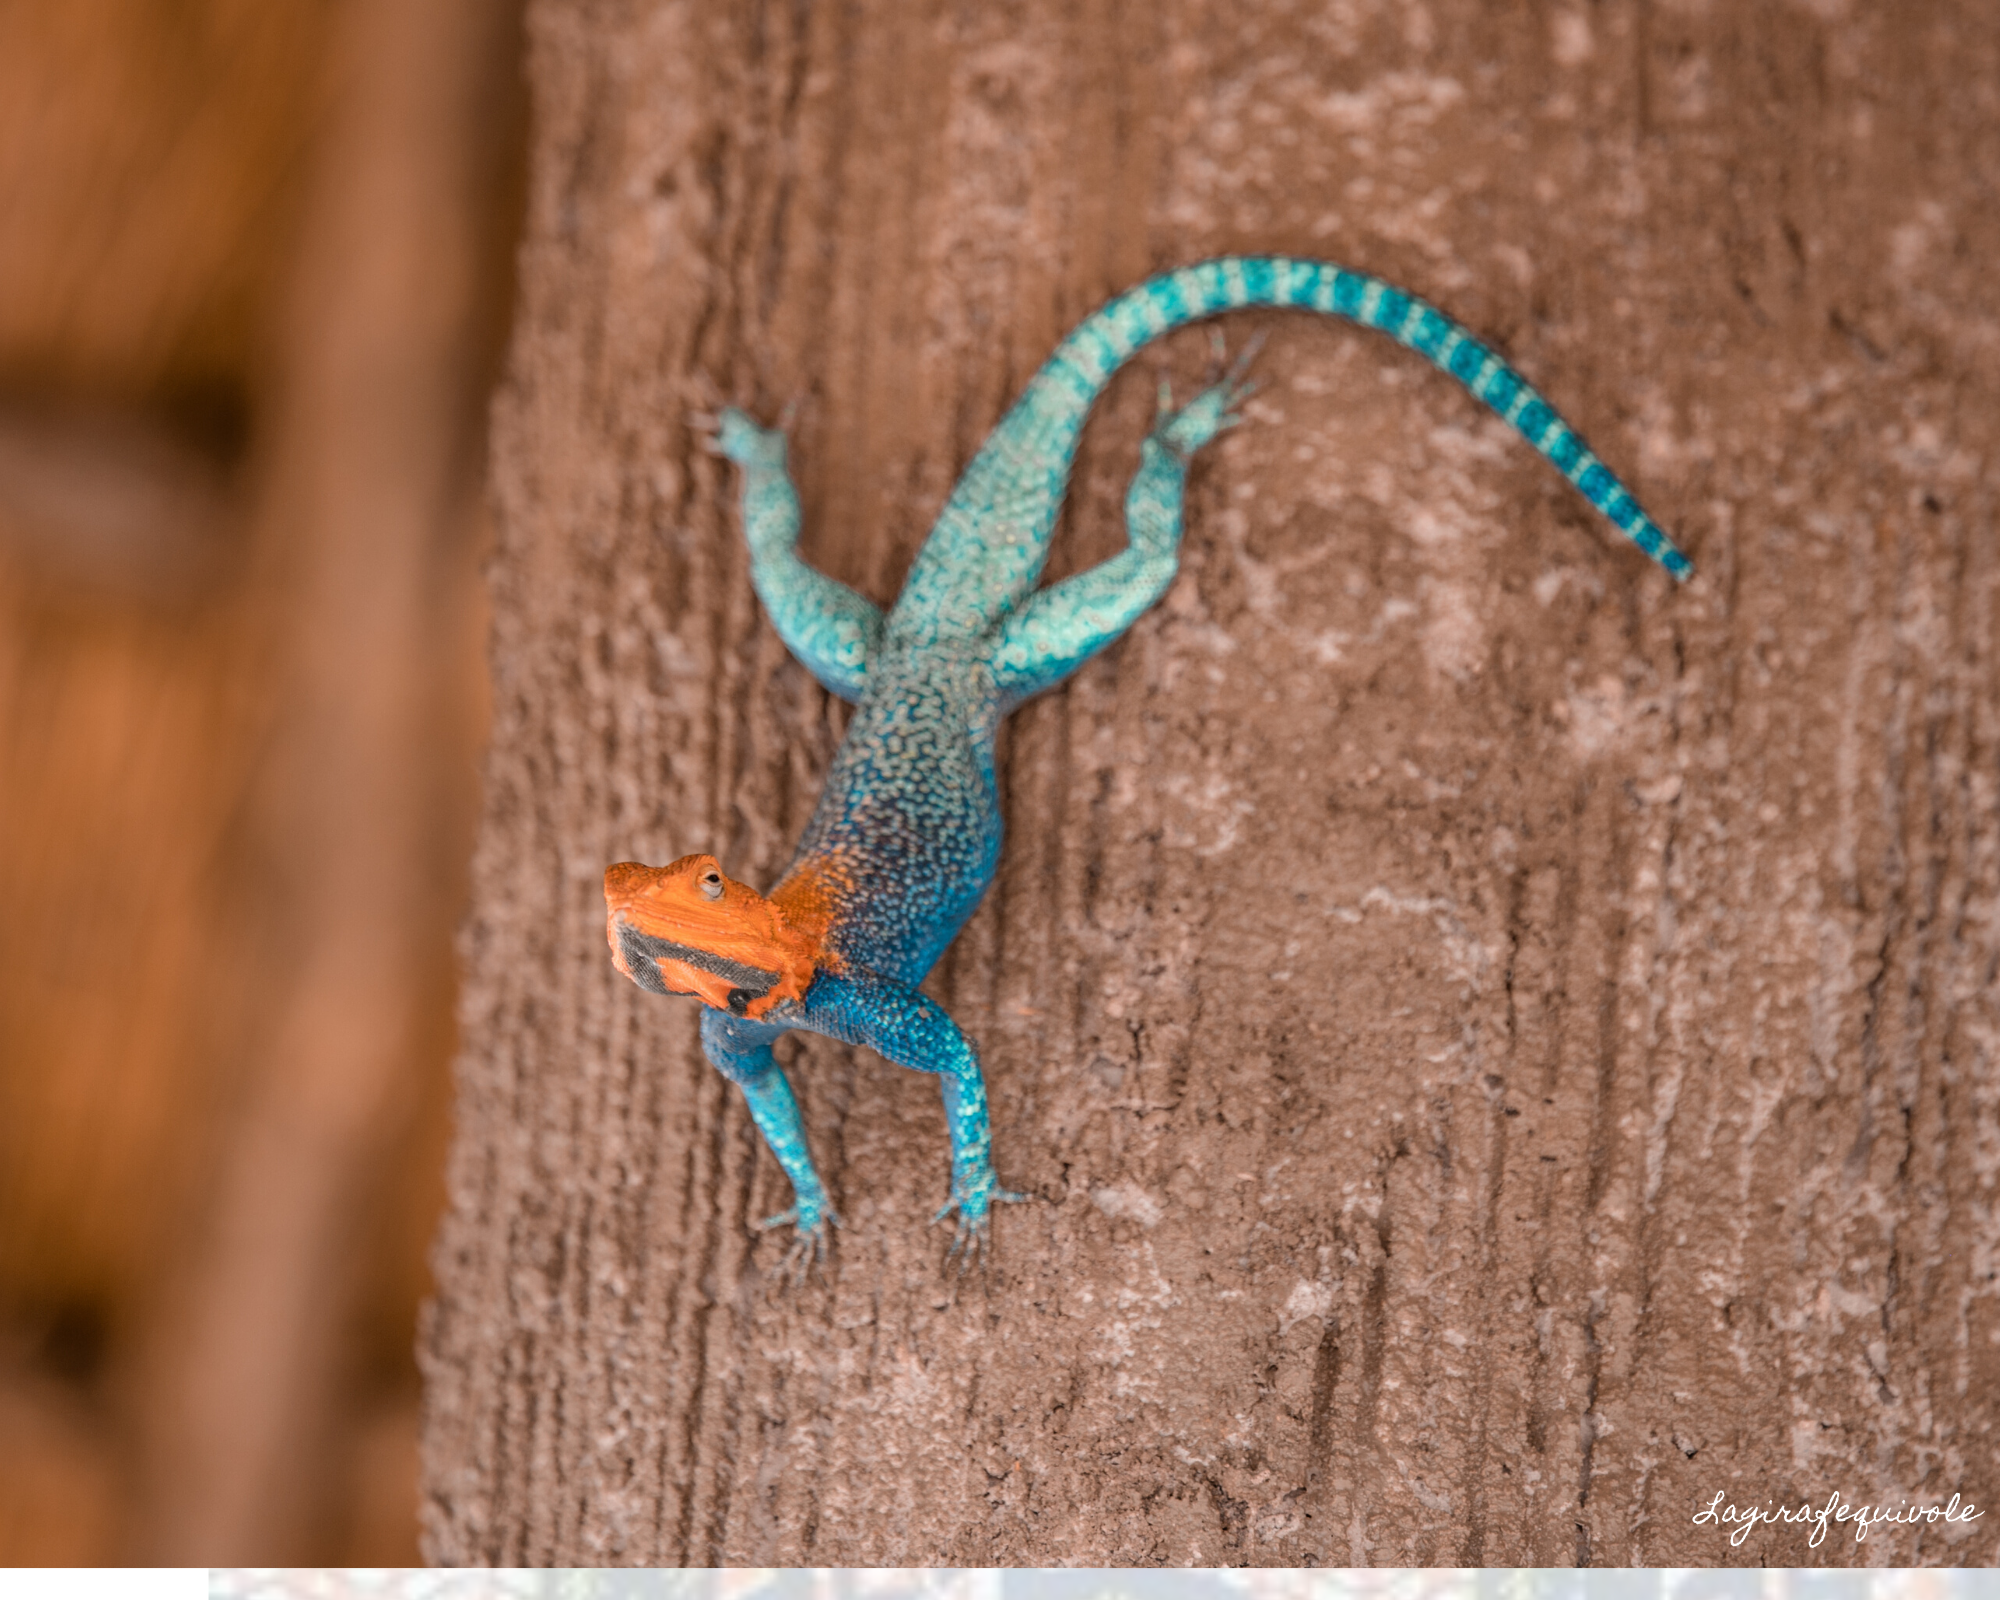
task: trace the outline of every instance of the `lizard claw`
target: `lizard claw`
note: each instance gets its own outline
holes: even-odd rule
[[[1212,324],[1208,327],[1209,343],[1209,360],[1204,379],[1204,386],[1211,386],[1222,380],[1227,353],[1226,336],[1219,326]]]
[[[985,1203],[980,1205],[976,1215],[972,1214],[971,1205],[954,1195],[935,1215],[930,1226],[934,1227],[955,1211],[958,1215],[953,1240],[945,1255],[945,1263],[958,1259],[957,1275],[962,1278],[970,1265],[976,1264],[983,1270],[990,1266],[993,1256],[990,1202],[1024,1203],[1032,1197],[1025,1193],[995,1188],[988,1192]]]
[[[1243,384],[1244,375],[1267,341],[1268,329],[1258,329],[1251,334],[1242,349],[1223,375],[1221,381],[1234,387],[1247,389]]]
[[[1229,379],[1205,390],[1181,409],[1163,416],[1153,429],[1153,437],[1185,462],[1221,433],[1239,425],[1245,419],[1237,408],[1255,390],[1253,385]]]
[[[1204,387],[1238,384],[1250,365],[1261,351],[1269,337],[1269,329],[1258,329],[1251,334],[1233,361],[1228,358],[1225,335],[1221,327],[1211,326],[1210,331],[1210,358],[1204,379]]]
[[[786,436],[782,422],[778,428],[765,428],[739,407],[728,405],[714,411],[694,411],[688,415],[703,450],[747,467],[784,467],[786,452]]]
[[[790,1224],[798,1229],[781,1258],[778,1274],[795,1290],[803,1284],[809,1271],[816,1267],[822,1275],[829,1259],[831,1227],[840,1226],[838,1216],[830,1210],[820,1211],[802,1222],[797,1204],[785,1211],[766,1218],[755,1225],[759,1232]]]
[[[1262,347],[1266,336],[1262,331],[1252,336],[1235,360],[1224,367],[1220,331],[1214,332],[1215,348],[1210,381],[1201,393],[1179,410],[1163,411],[1156,423],[1152,435],[1185,462],[1219,434],[1241,424],[1244,419],[1240,407],[1260,386],[1245,379],[1246,369]]]
[[[716,418],[711,450],[744,466],[784,466],[787,438],[781,429],[765,429],[739,408],[732,406],[723,409]]]

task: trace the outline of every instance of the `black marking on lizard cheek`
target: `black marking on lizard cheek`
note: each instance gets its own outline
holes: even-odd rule
[[[727,1008],[731,1014],[740,1017],[746,1015],[748,1005],[765,991],[753,992],[746,988],[739,987],[731,989],[727,997]]]
[[[635,983],[649,992],[663,995],[671,993],[655,962],[638,942],[641,937],[621,922],[617,929],[621,954],[626,968]]]
[[[657,960],[671,960],[726,979],[755,999],[770,991],[780,980],[782,974],[715,955],[701,949],[643,933],[621,922],[618,929],[620,942],[628,963],[636,969],[643,963],[657,976]],[[669,992],[663,987],[655,992]]]

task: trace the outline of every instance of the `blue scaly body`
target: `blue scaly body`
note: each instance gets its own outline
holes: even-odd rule
[[[958,1211],[959,1245],[981,1246],[995,1199],[1019,1199],[996,1184],[983,1082],[974,1049],[944,1011],[915,988],[975,908],[994,875],[1003,837],[992,749],[999,719],[1029,696],[1055,685],[1119,635],[1166,590],[1176,571],[1188,460],[1236,418],[1244,388],[1231,376],[1176,411],[1163,407],[1126,500],[1128,549],[1097,567],[1044,590],[1037,587],[1086,414],[1115,371],[1149,341],[1190,322],[1239,307],[1286,307],[1318,311],[1383,331],[1448,373],[1516,429],[1643,551],[1680,579],[1691,566],[1606,467],[1519,374],[1463,327],[1416,297],[1370,275],[1307,259],[1228,257],[1165,273],[1118,297],[1082,323],[1056,349],[962,475],[889,615],[798,558],[799,501],[786,473],[784,437],[732,409],[722,416],[717,448],[743,468],[742,503],[755,586],[785,644],[828,690],[857,707],[797,853],[771,902],[808,885],[829,912],[809,988],[755,1017],[707,1006],[700,1035],[711,1062],[742,1088],[759,1129],[795,1186],[795,1206],[771,1222],[794,1222],[802,1251],[821,1250],[832,1209],[808,1151],[796,1102],[770,1047],[786,1029],[803,1028],[871,1047],[893,1062],[940,1075],[953,1150],[950,1200],[939,1217]]]

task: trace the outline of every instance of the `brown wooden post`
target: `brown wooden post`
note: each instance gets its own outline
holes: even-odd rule
[[[1118,6],[545,4],[529,20],[536,135],[515,350],[496,420],[495,738],[470,926],[458,1139],[426,1359],[428,1547],[436,1560],[544,1563],[1712,1562],[1745,1557],[1693,1516],[1708,1496],[2000,1499],[1992,1432],[2000,1375],[2000,1011],[1999,620],[2000,370],[1993,21],[1983,6]],[[1397,278],[1496,338],[1686,541],[1699,576],[1674,591],[1474,403],[1382,339],[1298,316],[1270,318],[1261,396],[1195,471],[1182,579],[1130,638],[1010,726],[1003,876],[933,983],[985,1054],[1001,1175],[1038,1198],[1001,1216],[992,1278],[960,1285],[939,1273],[946,1142],[934,1084],[820,1040],[789,1046],[816,1153],[847,1222],[828,1281],[784,1294],[750,1223],[786,1198],[734,1092],[698,1057],[694,1005],[647,997],[613,971],[601,935],[604,864],[705,850],[767,883],[804,820],[844,719],[780,647],[752,598],[725,471],[690,420],[721,398],[774,417],[790,399],[811,560],[887,601],[959,467],[1065,328],[1148,270],[1229,250],[1316,252]],[[1193,332],[1140,359],[1086,440],[1060,570],[1109,555],[1158,375],[1194,384],[1209,347]],[[1874,1532],[1896,1561],[1993,1559],[1990,1523]],[[1803,1559],[1803,1536],[1760,1535],[1762,1560]]]

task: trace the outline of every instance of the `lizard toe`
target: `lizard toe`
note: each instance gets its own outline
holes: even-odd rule
[[[755,1225],[758,1231],[766,1231],[790,1224],[797,1230],[781,1254],[776,1275],[794,1289],[801,1286],[812,1269],[819,1268],[823,1272],[830,1258],[831,1230],[840,1225],[837,1215],[829,1209],[814,1212],[801,1222],[799,1206],[795,1206],[766,1218]]]

